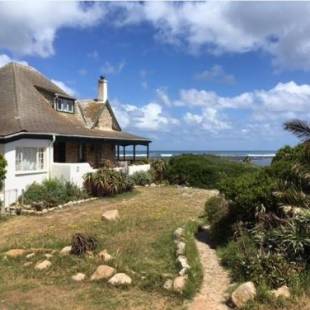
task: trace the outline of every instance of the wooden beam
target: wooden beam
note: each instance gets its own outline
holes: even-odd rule
[[[118,143],[117,148],[117,159],[119,162],[120,156],[120,146]]]
[[[127,146],[123,145],[123,159],[125,162],[126,158],[126,147]]]
[[[149,144],[147,144],[147,159],[149,159]]]

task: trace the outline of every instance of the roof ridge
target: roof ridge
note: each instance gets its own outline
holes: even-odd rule
[[[13,81],[13,88],[14,88],[13,92],[15,99],[14,101],[15,105],[15,110],[16,114],[14,117],[16,120],[20,129],[21,130],[22,130],[21,121],[19,106],[18,94],[17,89],[17,79],[16,68],[15,63],[12,63]]]

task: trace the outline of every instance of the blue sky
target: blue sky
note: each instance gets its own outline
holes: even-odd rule
[[[0,2],[0,67],[10,61],[20,61],[34,67],[79,98],[96,98],[98,75],[106,75],[109,83],[109,99],[124,130],[149,137],[153,140],[152,149],[169,150],[274,150],[285,144],[295,144],[298,140],[282,129],[283,122],[293,118],[310,119],[310,38],[309,3],[269,2],[254,3],[232,2],[168,3],[164,2],[126,3],[30,2],[21,3]]]

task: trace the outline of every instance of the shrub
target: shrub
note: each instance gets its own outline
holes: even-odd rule
[[[113,195],[128,191],[131,191],[133,187],[133,183],[131,179],[124,174],[110,169],[101,169],[94,173],[89,173],[85,175],[84,180],[84,187],[88,193],[94,196],[106,196]]]
[[[203,188],[216,188],[221,179],[226,176],[237,177],[247,172],[252,172],[258,170],[259,168],[248,164],[235,162],[227,159],[209,155],[180,155],[182,156],[171,157],[167,170],[167,177],[170,183],[177,184],[181,184]]]
[[[131,177],[132,182],[136,185],[144,186],[152,183],[152,175],[148,172],[135,172]]]
[[[153,178],[155,182],[159,183],[163,182],[163,181],[166,177],[167,165],[167,161],[160,159],[156,160],[153,160],[151,163],[151,171]]]
[[[96,249],[97,245],[97,241],[95,238],[88,236],[87,236],[83,234],[77,233],[73,235],[71,243],[71,254],[73,254],[79,256],[83,255],[84,254],[88,251],[92,251]]]
[[[268,286],[276,288],[288,282],[290,278],[294,277],[298,272],[298,267],[296,264],[290,263],[281,255],[276,253],[267,254],[263,251],[260,251],[255,242],[249,235],[244,234],[236,240],[230,242],[225,248],[221,250],[220,255],[221,256],[223,265],[229,268],[232,276],[235,281],[245,281],[249,280],[253,281],[257,284],[265,283]]]
[[[5,159],[4,159],[3,155],[0,154],[0,190],[2,189],[5,177],[6,172],[6,168],[5,170],[7,163]]]
[[[277,210],[276,200],[272,193],[276,187],[276,181],[267,174],[265,170],[260,170],[256,172],[244,174],[236,178],[224,178],[219,184],[220,191],[224,194],[226,199],[230,201],[231,212],[235,215],[237,220],[249,221],[255,223],[255,217],[259,210],[263,208],[268,212]]]
[[[51,207],[68,202],[68,201],[81,199],[86,198],[87,194],[81,190],[75,185],[69,182],[64,182],[60,180],[56,179],[50,179],[44,181],[40,184],[34,182],[27,188],[22,197],[19,198],[19,200],[26,204],[31,204],[42,203],[46,207]]]
[[[214,196],[207,200],[206,204],[205,205],[205,213],[209,224],[212,225],[218,222],[228,215],[229,211],[228,204],[225,199],[221,196]]]

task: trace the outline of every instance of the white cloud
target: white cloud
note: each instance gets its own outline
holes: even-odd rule
[[[0,67],[1,67],[11,62],[16,62],[24,65],[28,65],[29,64],[25,61],[13,59],[7,55],[5,54],[1,54],[0,57]]]
[[[60,2],[38,1],[28,1],[8,2],[0,2],[0,48],[8,49],[16,54],[29,55],[38,55],[44,57],[51,56],[54,52],[53,46],[57,31],[61,28],[66,27],[88,27],[96,25],[103,17],[105,13],[104,6],[96,4],[87,5],[77,2]]]
[[[157,89],[156,90],[157,100],[158,100],[160,104],[162,104],[166,106],[172,106],[173,103],[171,101],[167,93],[167,89],[165,88],[159,88]]]
[[[119,120],[121,126],[125,128],[138,129],[149,131],[156,131],[163,132],[169,130],[170,126],[175,126],[179,124],[179,122],[176,118],[172,117],[165,111],[161,105],[155,102],[151,102],[147,104],[140,107],[133,105],[127,104],[123,104],[117,100],[113,100],[112,105],[116,115]]]
[[[310,39],[309,35],[310,29],[310,3],[304,2],[250,2],[222,1],[200,2],[171,3],[165,2],[147,2],[143,4],[133,3],[123,3],[116,5],[120,10],[115,21],[116,26],[132,25],[148,21],[156,30],[156,38],[168,43],[181,46],[185,44],[186,50],[193,52],[206,51],[214,54],[229,53],[242,53],[261,50],[272,55],[274,64],[279,68],[286,69],[295,69],[310,70]]]
[[[75,90],[70,87],[63,82],[61,81],[52,79],[51,81],[64,91],[68,94],[72,96],[76,95],[77,94]]]
[[[102,73],[105,75],[111,75],[118,74],[122,71],[126,64],[125,61],[123,61],[117,64],[113,64],[107,61],[106,61],[102,67],[101,68]]]
[[[209,70],[205,70],[195,75],[195,78],[201,80],[210,81],[224,84],[228,84],[230,85],[235,83],[236,81],[234,75],[226,73],[222,66],[220,65],[213,65]]]

